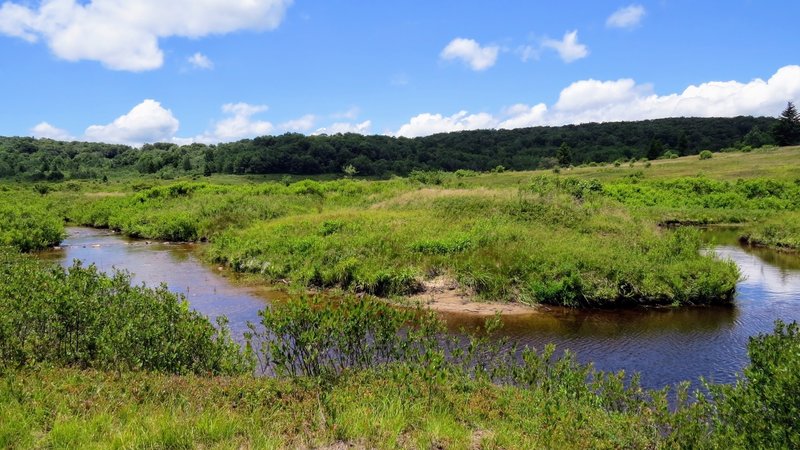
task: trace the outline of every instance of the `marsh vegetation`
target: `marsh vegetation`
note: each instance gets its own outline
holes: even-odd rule
[[[599,371],[556,349],[510,349],[491,337],[497,325],[490,320],[481,332],[456,343],[430,311],[394,308],[374,296],[396,300],[420,291],[431,278],[446,277],[481,299],[578,307],[731,303],[740,273],[733,263],[699,251],[703,245],[696,230],[660,225],[739,223],[743,240],[790,250],[797,248],[796,217],[800,208],[799,156],[796,147],[696,157],[539,172],[413,172],[406,178],[265,181],[216,176],[201,180],[112,177],[109,182],[7,183],[0,186],[0,344],[3,374],[0,389],[0,444],[11,447],[108,445],[254,447],[318,446],[341,442],[388,448],[421,446],[526,448],[537,447],[798,447],[797,412],[800,336],[796,325],[776,324],[773,334],[754,337],[749,346],[751,362],[736,385],[710,385],[692,400],[685,384],[671,393],[641,388],[636,377]],[[102,274],[93,267],[58,268],[21,253],[50,247],[62,240],[65,222],[114,229],[131,236],[170,241],[207,241],[205,259],[266,282],[284,281],[302,293],[264,310],[242,347],[232,340],[222,319],[216,326],[167,289],[132,286],[126,273]],[[252,377],[256,366],[273,377]]]

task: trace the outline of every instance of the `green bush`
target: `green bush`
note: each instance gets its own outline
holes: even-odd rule
[[[58,245],[65,235],[63,222],[49,206],[47,200],[32,197],[19,192],[12,192],[0,194],[0,246],[12,246],[24,252],[39,250]]]
[[[713,153],[711,151],[707,150],[704,150],[699,153],[699,159],[701,160],[705,160],[710,159],[713,157]]]
[[[750,364],[744,369],[744,376],[733,385],[707,385],[713,399],[712,420],[714,443],[720,448],[800,448],[800,364],[800,328],[797,323],[787,324],[777,320],[773,334],[763,334],[750,338],[748,349]]]
[[[110,276],[99,273],[94,266],[84,267],[78,262],[67,270],[44,264],[31,257],[20,255],[8,249],[0,249],[0,366],[8,368],[29,366],[41,363],[59,366],[77,366],[120,371],[141,370],[172,373],[223,374],[249,373],[252,369],[252,361],[229,336],[224,318],[218,319],[216,329],[206,317],[190,309],[185,299],[168,291],[165,285],[155,289],[132,285],[129,274],[117,272]]]

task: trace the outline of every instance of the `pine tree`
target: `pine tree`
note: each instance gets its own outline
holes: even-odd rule
[[[663,145],[660,140],[656,139],[652,139],[647,153],[647,157],[651,160],[655,160],[662,156],[664,150]]]
[[[781,146],[795,145],[800,144],[800,116],[792,102],[788,102],[786,109],[782,112],[778,122],[772,129],[773,136],[777,144]]]
[[[559,166],[563,167],[567,167],[572,164],[572,160],[573,160],[571,147],[565,142],[562,142],[561,146],[558,149],[556,153],[556,157],[558,160]]]

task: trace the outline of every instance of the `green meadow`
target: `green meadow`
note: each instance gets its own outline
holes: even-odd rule
[[[636,376],[600,372],[553,348],[510,350],[491,337],[499,323],[491,319],[465,343],[453,339],[432,312],[411,308],[396,309],[382,299],[400,300],[424,290],[427,282],[444,276],[480,300],[585,307],[674,306],[731,302],[739,274],[734,264],[703,253],[697,225],[736,224],[738,237],[751,244],[797,252],[800,241],[800,148],[766,148],[744,153],[715,153],[711,156],[527,172],[414,172],[404,178],[272,179],[218,176],[166,180],[121,176],[105,181],[0,184],[0,446],[11,448],[343,448],[792,448],[800,446],[798,422],[800,332],[795,324],[776,323],[774,332],[750,339],[750,364],[734,385],[705,384],[704,392],[690,393],[686,384],[657,392],[639,387]],[[59,244],[68,225],[103,226],[143,240],[204,241],[203,258],[265,284],[290,285],[290,299],[262,311],[242,347],[231,340],[224,319],[215,324],[190,309],[185,299],[162,288],[131,286],[127,273],[104,274],[78,263],[65,270],[25,254]]]
[[[747,152],[716,153],[708,160],[696,156],[647,162],[529,172],[414,172],[408,177],[383,180],[351,179],[281,181],[214,176],[172,181],[123,177],[106,182],[71,182],[29,185],[16,183],[3,186],[3,241],[25,251],[57,244],[62,222],[113,229],[137,238],[176,241],[209,241],[204,251],[207,260],[253,276],[267,283],[280,282],[307,289],[335,289],[396,299],[421,292],[429,281],[442,276],[483,300],[599,307],[725,303],[731,300],[738,273],[732,264],[698,253],[702,244],[694,230],[676,225],[740,224],[743,241],[792,251],[798,248],[797,212],[800,208],[800,152],[795,148],[766,148]]]

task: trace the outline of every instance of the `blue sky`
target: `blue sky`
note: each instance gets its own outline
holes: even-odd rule
[[[137,144],[154,141],[216,142],[289,131],[313,133],[348,131],[413,136],[460,129],[496,128],[680,116],[778,115],[787,100],[800,101],[800,40],[797,33],[800,1],[567,1],[557,2],[505,1],[417,1],[207,0],[201,7],[191,0],[51,0],[42,2],[10,0],[0,6],[0,93],[4,102],[0,135],[28,135]]]

